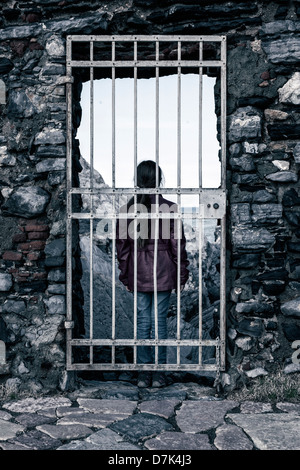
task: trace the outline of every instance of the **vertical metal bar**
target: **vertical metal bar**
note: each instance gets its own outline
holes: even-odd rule
[[[177,102],[177,184],[178,194],[177,198],[178,206],[178,213],[181,214],[181,197],[180,193],[181,183],[181,68],[179,65],[178,70],[178,79]],[[180,339],[180,326],[181,306],[180,277],[181,267],[180,263],[181,259],[181,226],[182,220],[178,218],[177,223],[177,289],[177,339],[179,343]],[[178,343],[177,349],[177,364],[180,365],[180,346]],[[178,61],[182,60],[181,59],[181,43],[179,40],[178,45]]]
[[[94,208],[93,206],[94,198],[92,193],[94,185],[94,70],[91,64],[90,69],[90,187],[91,191],[90,198],[90,211],[91,215],[90,222],[90,339],[93,339],[93,273],[93,218]],[[93,41],[90,41],[90,60],[92,64],[93,60]],[[94,363],[93,362],[93,346],[90,346],[90,364]]]
[[[220,282],[220,339],[221,343],[220,366],[223,370],[225,367],[225,350],[226,328],[226,218],[225,214],[221,221],[221,240],[220,269],[221,273]],[[221,187],[225,192],[224,196],[226,197],[226,38],[224,35],[221,45],[221,59],[223,62],[221,69],[221,148],[222,155],[221,162],[222,160],[221,179]]]
[[[113,213],[114,217],[112,221],[112,339],[114,340],[116,336],[115,333],[115,322],[116,308],[115,289],[116,267],[115,263],[116,241],[116,196],[114,193],[113,198]],[[112,188],[115,188],[115,65],[112,68]],[[112,41],[112,61],[115,62],[115,41]],[[112,349],[112,364],[115,365],[115,347],[113,344]]]
[[[198,275],[199,283],[199,296],[198,300],[199,306],[199,342],[201,342],[203,333],[202,329],[203,321],[203,306],[202,302],[203,292],[202,261],[203,237],[203,229],[202,206],[202,200],[201,193],[199,193],[199,216],[198,220],[199,228],[199,244],[198,248],[199,252],[199,271]],[[199,69],[199,144],[199,158],[198,162],[199,174],[199,188],[202,188],[203,184],[202,177],[203,179],[203,171],[202,164],[203,166],[202,155],[202,125],[203,103],[203,69],[201,66]],[[199,46],[199,59],[201,63],[203,59],[203,43],[204,42],[200,41]],[[202,363],[202,346],[199,344],[198,359],[199,365],[203,364]]]
[[[158,248],[159,226],[158,210],[159,202],[159,197],[156,193],[155,202],[155,228],[154,251],[154,265],[153,269],[154,283],[154,311],[155,333],[155,340],[158,341],[158,315],[157,292],[157,268]],[[155,80],[156,86],[155,109],[155,118],[156,140],[156,153],[155,157],[156,163],[156,189],[159,185],[159,120],[159,67],[156,67],[156,75]],[[159,61],[159,43],[160,42],[156,41],[156,60]],[[158,365],[158,347],[159,346],[155,345],[155,364]]]
[[[72,208],[72,197],[71,193],[72,183],[72,86],[71,81],[72,73],[72,69],[68,62],[71,60],[72,46],[71,38],[67,37],[67,46],[66,51],[67,55],[67,75],[69,79],[66,85],[67,106],[66,111],[67,119],[66,123],[67,127],[67,149],[66,147],[67,155],[66,169],[67,175],[67,209],[66,232],[66,304],[67,308],[66,317],[67,321],[72,321],[72,220],[71,216]],[[71,368],[72,358],[72,348],[71,343],[72,335],[72,331],[69,327],[66,331],[66,354],[67,368]]]
[[[137,196],[135,192],[134,197],[134,260],[134,339],[137,340],[137,235]],[[137,67],[134,67],[134,188],[137,189]],[[134,41],[134,60],[137,61],[137,41]],[[134,346],[134,364],[138,363],[137,362],[137,348],[138,347]]]

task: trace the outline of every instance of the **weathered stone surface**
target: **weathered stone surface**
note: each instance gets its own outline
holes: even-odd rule
[[[244,430],[251,439],[256,447],[261,450],[300,450],[300,416],[294,413],[282,414],[277,414],[259,413],[257,414],[228,414],[228,417],[237,425],[243,428]]]
[[[48,397],[46,398],[28,398],[21,400],[10,402],[3,405],[3,408],[13,412],[20,413],[34,413],[38,411],[51,409],[56,408],[60,406],[71,406],[71,402],[68,398],[60,397]]]
[[[204,401],[190,402],[184,402],[180,409],[176,413],[176,421],[178,426],[182,432],[192,433],[196,433],[210,429],[224,423],[224,417],[226,413],[236,407],[239,404],[231,400],[226,401],[210,401],[202,400]]]
[[[13,283],[11,274],[5,273],[0,273],[0,291],[3,292],[9,291],[11,288]]]
[[[193,435],[175,432],[166,431],[152,439],[147,440],[145,443],[145,447],[149,450],[155,451],[159,450],[212,450],[213,446],[209,442],[208,435],[203,434]]]
[[[34,93],[33,89],[26,89],[24,90],[12,90],[9,97],[8,106],[8,111],[9,115],[19,118],[30,118],[37,114],[41,113],[45,109],[46,105],[44,98]]]
[[[258,319],[250,318],[244,318],[240,322],[239,321],[235,327],[238,332],[242,334],[248,335],[252,337],[257,337],[261,336],[264,330],[262,320]]]
[[[31,218],[39,215],[44,213],[49,202],[51,197],[49,193],[41,187],[37,186],[27,186],[14,190],[2,206],[2,210],[5,215],[13,215],[27,218]]]
[[[300,317],[300,297],[297,298],[292,300],[284,303],[284,304],[281,305],[281,309],[282,313],[286,316],[296,317]]]
[[[266,179],[272,181],[282,183],[290,183],[297,182],[298,180],[298,176],[295,172],[289,171],[278,171],[280,172],[273,173],[265,176]]]
[[[248,106],[244,108],[238,108],[236,112],[229,116],[229,131],[228,136],[229,142],[237,142],[250,139],[261,138],[261,115],[258,110],[250,106]]]
[[[241,413],[259,413],[272,412],[272,405],[269,403],[264,403],[248,401],[246,401],[241,403],[240,407]]]
[[[137,402],[128,400],[116,400],[102,399],[78,398],[78,402],[81,407],[91,412],[104,413],[112,413],[126,415],[132,414],[135,409],[137,405]]]
[[[146,401],[142,403],[139,407],[140,411],[143,412],[152,414],[163,417],[163,418],[167,419],[171,417],[175,412],[174,410],[176,406],[177,406],[181,403],[179,400],[173,399],[166,399],[164,400],[156,400]]]
[[[259,252],[264,251],[270,248],[275,242],[275,236],[266,229],[254,228],[237,227],[233,229],[232,238],[234,250],[240,252]]]
[[[44,302],[47,308],[48,313],[51,314],[64,314],[66,310],[66,305],[65,296],[61,295],[54,295],[50,297],[48,298],[50,299],[44,299]]]
[[[110,429],[120,434],[126,436],[131,442],[137,443],[141,439],[146,440],[144,439],[149,438],[154,435],[159,434],[163,431],[172,431],[173,429],[172,425],[163,418],[151,414],[143,413],[135,414],[121,421],[114,423],[110,425]]]
[[[64,320],[64,316],[60,314],[51,314],[50,317],[46,316],[43,323],[41,324],[38,318],[34,318],[34,324],[26,329],[24,336],[26,339],[30,341],[32,345],[38,348],[39,346],[53,343],[58,333],[60,326]]]
[[[214,444],[218,450],[253,450],[253,444],[243,431],[242,429],[236,426],[229,424],[224,424],[216,429],[216,437],[214,441]]]
[[[26,413],[19,415],[15,418],[17,422],[24,426],[26,428],[32,428],[43,424],[47,424],[51,423],[55,421],[55,417],[50,417],[44,416],[40,414],[30,413]]]
[[[10,440],[10,445],[7,441],[4,446],[2,446],[4,450],[50,450],[55,449],[61,445],[61,441],[57,439],[54,439],[47,435],[42,432],[38,431],[34,429],[34,430],[27,432],[18,436],[12,440]],[[15,446],[13,447],[8,447],[8,445]]]
[[[269,223],[277,223],[278,219],[282,217],[282,208],[281,204],[252,204],[252,220],[254,223],[258,222],[266,224]]]
[[[58,420],[57,424],[62,425],[70,425],[81,424],[98,429],[99,428],[103,428],[116,421],[124,419],[124,414],[118,413],[77,413],[71,414],[71,413]]]
[[[262,47],[266,54],[267,54],[268,60],[276,64],[280,63],[285,64],[295,63],[299,62],[300,58],[300,41],[298,37],[293,36],[289,36],[281,39],[265,41],[262,42]]]
[[[46,425],[37,426],[37,430],[47,434],[53,439],[66,440],[85,438],[93,432],[90,428],[84,425],[80,424],[61,425],[57,425],[45,424]]]
[[[120,436],[115,432],[107,428],[99,431],[95,432],[85,439],[81,441],[75,440],[69,443],[70,444],[65,444],[57,448],[57,450],[141,450],[141,448],[131,443],[124,441],[122,436]]]
[[[41,132],[37,134],[34,141],[35,145],[56,145],[65,143],[65,134],[63,130],[52,128],[44,128]]]
[[[295,72],[292,77],[283,87],[278,90],[279,94],[279,101],[283,103],[298,105],[300,104],[300,72]]]
[[[36,169],[37,173],[41,173],[53,171],[58,171],[65,170],[66,166],[66,160],[63,158],[52,158],[50,159],[46,159],[38,163],[37,162]]]
[[[293,153],[294,159],[296,163],[300,163],[300,143],[297,143],[294,148],[293,151]]]
[[[5,441],[11,439],[15,437],[17,433],[24,431],[24,427],[20,425],[13,423],[12,422],[0,419],[0,441]]]
[[[22,300],[6,300],[3,305],[2,308],[2,312],[5,313],[12,313],[21,314],[25,312],[26,310],[26,305],[24,301]]]

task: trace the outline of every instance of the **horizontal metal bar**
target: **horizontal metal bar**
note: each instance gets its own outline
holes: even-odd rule
[[[141,60],[133,61],[135,60],[119,61],[106,61],[72,60],[68,62],[68,66],[75,67],[91,67],[104,68],[121,67],[119,68],[128,67],[195,67],[221,67],[224,65],[224,61],[214,61],[210,60],[204,61],[182,60],[181,61],[173,60],[162,60],[158,61],[154,60]]]
[[[220,42],[225,40],[227,36],[211,35],[203,35],[205,36],[191,35],[178,36],[172,35],[111,35],[68,35],[67,40],[71,41],[90,42],[88,41],[118,42],[143,41],[147,42],[158,41],[162,42],[167,41],[195,42],[199,41],[206,42]]]
[[[136,346],[153,346],[157,345],[164,346],[205,346],[216,346],[220,344],[219,340],[212,340],[186,339],[188,340],[180,339],[116,339],[91,339],[88,338],[84,339],[71,339],[71,346]]]
[[[127,364],[113,363],[96,363],[92,364],[86,363],[73,363],[67,367],[67,370],[83,370],[81,371],[90,370],[88,371],[95,370],[149,370],[156,371],[160,370],[175,371],[188,371],[192,370],[199,371],[211,371],[215,372],[219,369],[218,365],[212,364],[171,364],[133,364],[125,363]],[[222,368],[219,370],[223,370]]]
[[[74,187],[70,189],[70,193],[75,194],[89,194],[93,195],[110,194],[128,195],[139,194],[188,194],[205,194],[209,197],[214,194],[216,196],[225,196],[227,190],[223,189],[207,188],[203,189],[199,188],[113,188],[109,187],[103,188],[80,188]]]
[[[103,219],[110,220],[119,219],[123,220],[126,219],[130,220],[139,219],[168,219],[172,220],[191,219],[220,219],[221,217],[219,212],[208,214],[204,214],[200,212],[195,214],[190,213],[168,214],[155,214],[157,213],[149,214],[132,214],[128,215],[124,214],[113,214],[103,213],[105,214],[97,213],[78,213],[68,214],[68,218],[76,220],[87,219],[93,219],[97,220]]]

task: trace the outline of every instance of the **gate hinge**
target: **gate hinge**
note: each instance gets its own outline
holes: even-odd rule
[[[64,323],[65,329],[70,329],[74,328],[74,321],[65,321]]]

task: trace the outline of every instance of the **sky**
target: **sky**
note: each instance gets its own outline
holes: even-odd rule
[[[199,183],[198,171],[199,149],[199,79],[197,74],[183,74],[181,78],[181,187],[198,187]],[[116,117],[116,187],[134,187],[134,80],[129,78],[116,78]],[[177,74],[159,78],[159,163],[164,175],[164,187],[169,188],[177,187],[177,93],[178,81]],[[106,184],[112,185],[112,83],[111,79],[94,80],[94,167],[102,176]],[[220,184],[219,144],[217,140],[216,116],[214,112],[214,79],[203,75],[202,148],[202,155],[203,188],[217,188]],[[154,77],[147,79],[137,79],[137,162],[149,159],[155,160],[155,150],[156,146],[155,131],[156,86]],[[90,158],[90,82],[85,82],[81,95],[82,119],[77,135],[80,142],[81,155],[89,162]],[[186,196],[182,205],[189,206],[194,205],[192,196]]]

